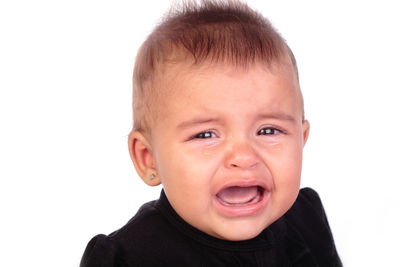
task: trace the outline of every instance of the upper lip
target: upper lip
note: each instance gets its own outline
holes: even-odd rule
[[[270,186],[268,185],[266,181],[258,179],[232,179],[222,185],[223,186],[218,187],[218,188],[214,195],[216,195],[223,190],[227,188],[236,186],[239,187],[248,187],[257,186],[261,187],[264,191],[268,191],[270,190]]]

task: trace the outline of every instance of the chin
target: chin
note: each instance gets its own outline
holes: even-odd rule
[[[259,235],[264,229],[263,229],[259,231],[251,231],[249,228],[249,231],[234,232],[226,233],[224,235],[221,239],[232,241],[242,241],[251,239]]]
[[[262,225],[260,226],[255,226],[254,224],[247,222],[243,222],[241,223],[236,223],[233,225],[226,225],[222,230],[217,233],[217,237],[221,239],[232,241],[239,241],[248,240],[253,238],[259,235],[267,226]]]

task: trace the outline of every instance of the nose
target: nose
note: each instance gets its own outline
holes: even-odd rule
[[[225,160],[225,164],[227,168],[236,168],[244,170],[250,169],[256,167],[260,161],[259,158],[254,150],[249,143],[243,142],[239,143],[237,143],[231,146],[227,151]]]

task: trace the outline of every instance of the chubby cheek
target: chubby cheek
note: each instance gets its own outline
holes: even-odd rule
[[[271,194],[271,203],[274,208],[274,212],[277,217],[279,217],[290,208],[297,197],[300,185],[302,160],[302,144],[296,140],[290,141],[292,142],[282,143],[264,150],[263,153],[263,157],[270,172],[273,180],[273,186]]]
[[[186,146],[186,147],[177,145],[171,149],[161,151],[157,157],[156,164],[164,189],[171,203],[178,212],[180,211],[185,213],[198,212],[207,208],[207,202],[212,200],[209,197],[211,193],[211,184],[219,161],[215,153],[207,149],[203,149],[195,147]],[[185,217],[183,213],[179,215]]]

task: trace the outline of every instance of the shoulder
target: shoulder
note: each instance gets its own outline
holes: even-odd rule
[[[319,195],[314,189],[306,187],[301,189],[297,198],[292,208],[292,212],[306,212],[311,213],[324,219],[326,219],[325,213],[320,196]]]
[[[328,223],[324,208],[320,197],[318,193],[314,189],[310,188],[302,188],[300,191],[296,200],[285,216],[290,222],[297,224],[301,224],[310,225],[319,224],[323,225],[328,226]]]
[[[117,267],[140,266],[140,259],[147,244],[154,242],[154,233],[148,229],[151,228],[157,228],[157,224],[161,224],[162,217],[155,206],[156,200],[143,205],[132,219],[130,219],[128,223],[118,230],[108,235],[99,234],[91,239],[86,248],[81,261],[80,267]]]
[[[334,242],[332,234],[324,208],[320,197],[316,191],[310,188],[301,189],[295,202],[291,208],[284,216],[292,236],[296,236],[297,239],[301,239],[306,245],[317,262],[322,266],[341,266]]]
[[[120,267],[129,267],[123,261],[119,254],[118,245],[114,242],[107,236],[103,235],[98,235],[93,237],[88,244],[81,260],[80,267],[100,267],[98,266],[107,267],[117,266]]]
[[[134,240],[144,235],[153,224],[158,224],[162,220],[161,215],[159,211],[156,207],[157,201],[153,201],[143,204],[134,216],[123,227],[116,231],[115,231],[109,235],[112,239],[118,242],[127,242],[125,237],[129,236],[131,238],[128,240]]]

